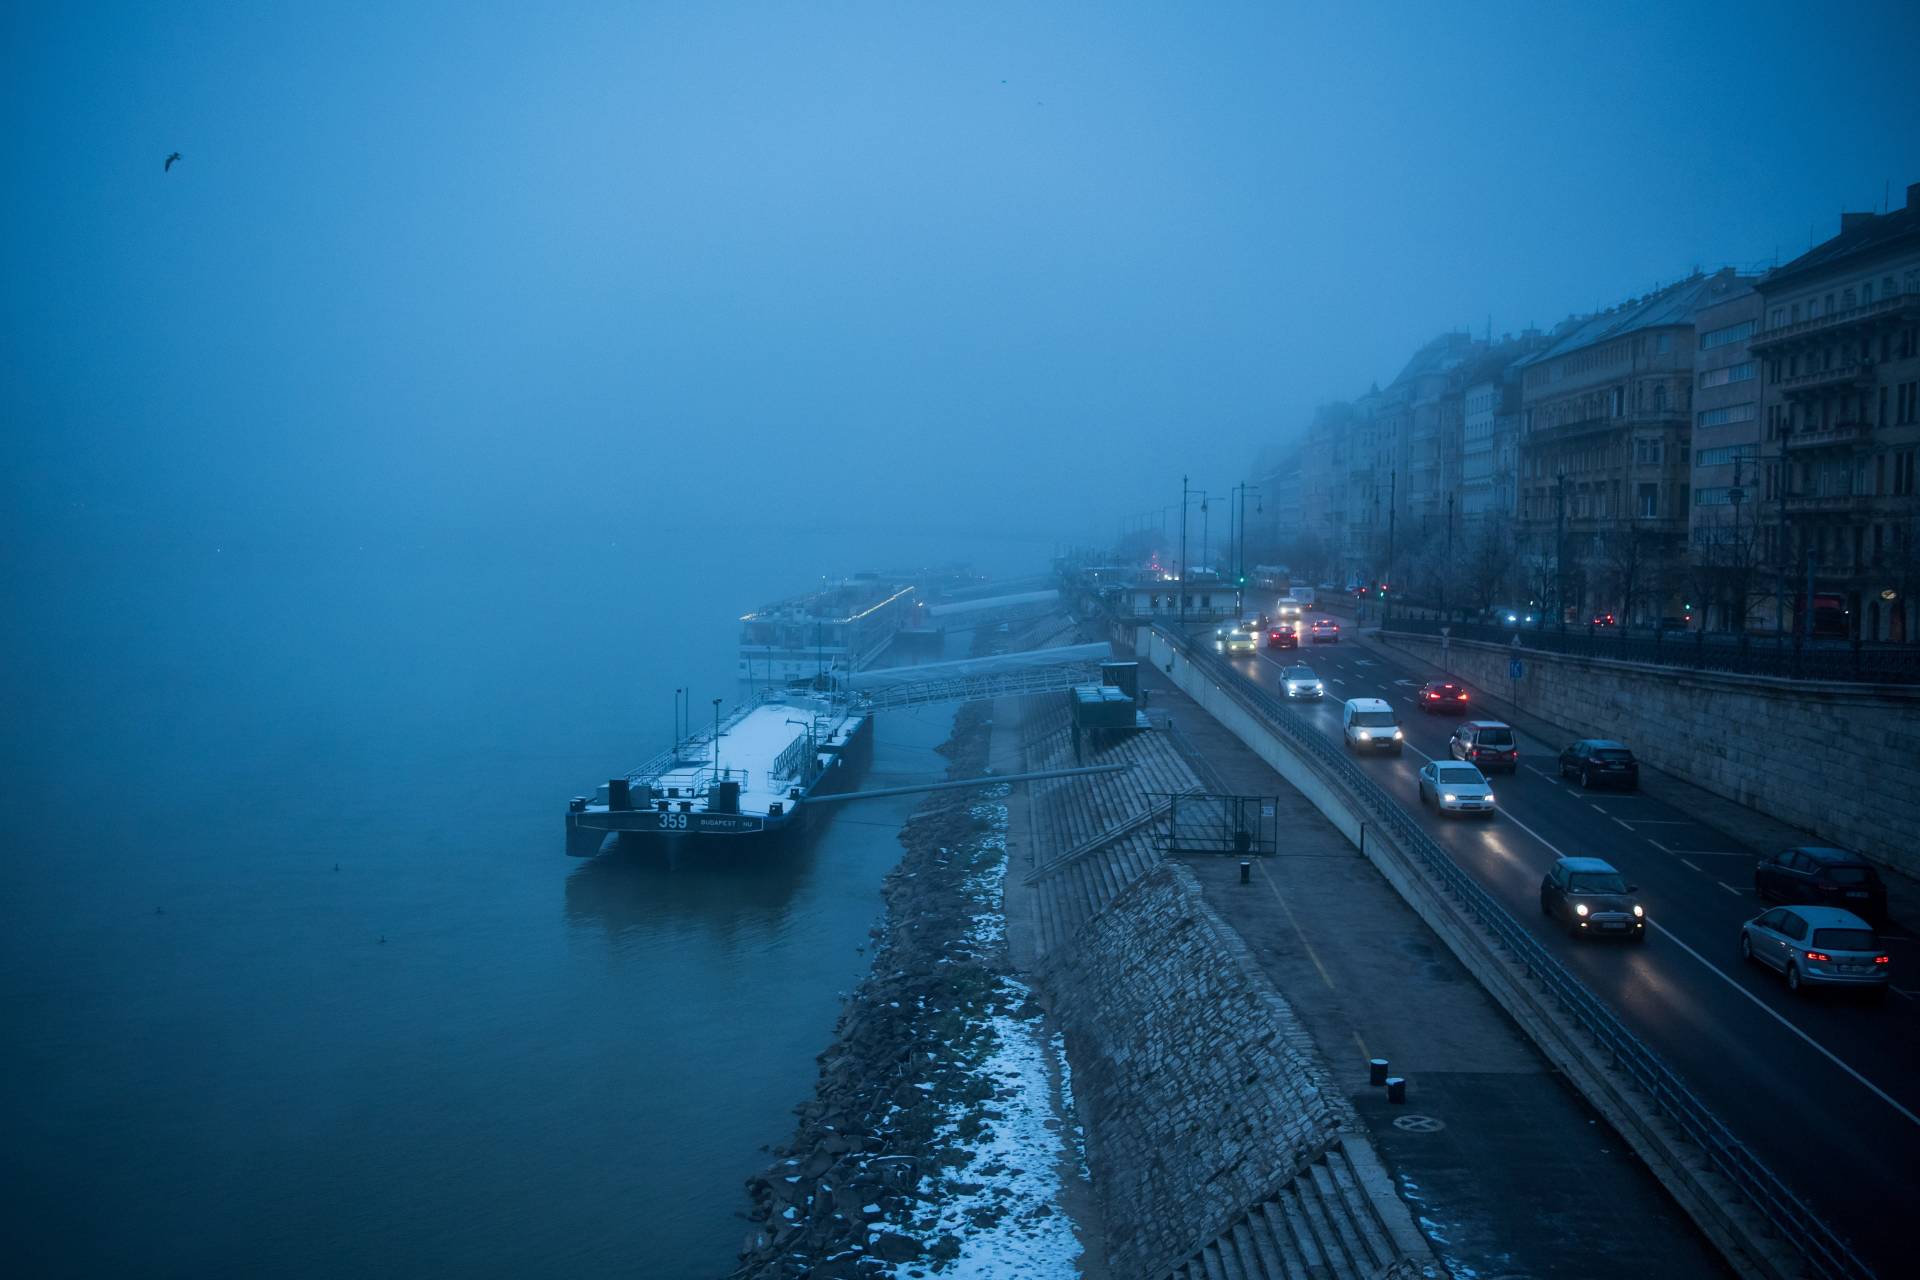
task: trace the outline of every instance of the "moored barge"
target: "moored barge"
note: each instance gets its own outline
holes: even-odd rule
[[[790,691],[738,708],[713,729],[691,736],[624,776],[612,778],[591,796],[575,796],[566,813],[567,853],[584,858],[598,853],[608,835],[618,835],[624,843],[661,848],[706,839],[742,846],[784,838],[804,829],[812,815],[811,799],[853,788],[872,760],[872,714],[842,697]]]

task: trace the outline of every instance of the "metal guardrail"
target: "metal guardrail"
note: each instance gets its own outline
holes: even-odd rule
[[[1831,1228],[1750,1151],[1675,1073],[1445,852],[1376,782],[1272,693],[1246,682],[1239,671],[1213,653],[1164,628],[1154,628],[1192,664],[1221,677],[1221,687],[1320,768],[1334,776],[1374,822],[1419,859],[1473,919],[1512,955],[1637,1085],[1659,1110],[1693,1142],[1716,1172],[1728,1180],[1783,1240],[1796,1249],[1819,1276],[1835,1280],[1871,1280],[1874,1273]]]
[[[1584,657],[1620,660],[1685,669],[1852,683],[1920,684],[1920,646],[1816,641],[1811,645],[1781,637],[1771,639],[1697,632],[1670,634],[1633,629],[1583,628],[1560,631],[1551,627],[1512,628],[1480,623],[1445,623],[1438,619],[1394,617],[1383,624],[1382,630],[1437,637],[1446,625],[1452,638],[1510,646],[1517,635],[1522,649]]]

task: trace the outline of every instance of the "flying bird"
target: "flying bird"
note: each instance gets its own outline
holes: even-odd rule
[[[181,153],[175,151],[166,158],[163,168],[163,172],[170,171],[172,164],[181,159]]]

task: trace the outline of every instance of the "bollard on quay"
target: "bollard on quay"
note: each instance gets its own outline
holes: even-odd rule
[[[1250,885],[1251,867],[1252,863],[1248,860],[1242,860],[1239,865],[1239,882],[1243,885]]]
[[[1369,1062],[1369,1085],[1377,1087],[1386,1084],[1389,1061],[1384,1058],[1372,1058]]]
[[[1406,1082],[1404,1078],[1396,1076],[1386,1078],[1387,1100],[1392,1104],[1404,1104],[1406,1100]]]

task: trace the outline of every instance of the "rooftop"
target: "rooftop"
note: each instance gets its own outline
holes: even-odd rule
[[[1691,325],[1696,311],[1727,296],[1729,286],[1747,282],[1727,269],[1712,275],[1698,274],[1576,322],[1544,350],[1523,361],[1529,366],[1630,333],[1661,327]]]
[[[1764,292],[1777,285],[1863,255],[1873,254],[1920,238],[1920,183],[1908,185],[1906,206],[1883,214],[1865,213],[1842,213],[1839,234],[1766,274],[1757,285]]]

